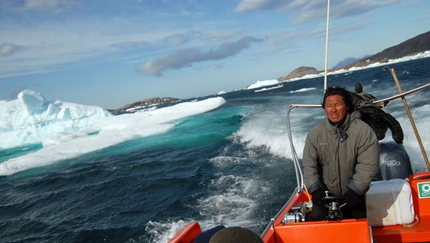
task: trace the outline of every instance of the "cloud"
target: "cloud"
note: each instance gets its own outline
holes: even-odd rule
[[[169,37],[164,38],[164,41],[167,41],[169,44],[170,45],[174,46],[182,44],[188,41],[190,35],[188,34],[179,33],[181,34],[176,34],[168,36]]]
[[[235,7],[235,12],[265,11],[270,10],[275,10],[284,11],[295,10],[298,12],[292,12],[291,17],[294,24],[302,24],[326,17],[326,11],[322,11],[322,9],[326,10],[328,2],[319,0],[294,0],[290,1],[278,0],[243,0]],[[330,8],[331,16],[333,18],[339,18],[350,17],[360,15],[375,9],[378,8],[394,4],[403,1],[401,0],[387,0],[383,1],[369,0],[351,0],[347,1],[343,0],[332,0]]]
[[[160,57],[152,61],[143,64],[136,69],[139,73],[150,75],[155,75],[159,76],[165,71],[171,69],[179,69],[185,67],[190,66],[194,63],[198,62],[214,60],[220,60],[235,55],[241,51],[250,47],[250,44],[256,42],[260,42],[263,40],[252,37],[244,37],[234,42],[224,43],[220,45],[217,49],[204,52],[200,50],[194,48],[182,49],[168,55]]]
[[[185,43],[189,41],[193,36],[194,35],[198,34],[198,32],[194,31],[187,31],[189,32],[185,33],[172,34],[162,38],[152,38],[152,40],[148,41],[125,41],[113,44],[111,44],[111,46],[116,48],[123,49],[134,49],[138,48],[154,46],[154,45],[165,46],[177,46]],[[144,36],[141,37],[144,38]]]
[[[164,70],[171,69],[177,69],[182,68],[186,66],[190,66],[192,63],[197,62],[202,60],[202,53],[196,49],[190,48],[188,49],[182,49],[175,52],[171,54],[157,58],[156,60],[145,63],[138,67],[136,70],[141,73],[151,75],[161,75]]]
[[[225,40],[230,39],[235,37],[233,36],[241,35],[247,31],[246,29],[240,29],[236,28],[238,29],[231,29],[222,31],[212,32],[201,32],[200,34],[200,38],[205,41],[207,41],[213,44],[217,44],[225,42]]]
[[[144,41],[125,41],[127,42],[123,42],[112,44],[111,46],[116,48],[123,49],[133,49],[143,47],[148,45],[148,42]]]
[[[355,0],[351,2],[353,3],[346,1],[341,1],[336,4],[333,9],[333,13],[335,17],[340,18],[360,15],[366,13],[375,9],[383,7],[397,3],[401,1],[402,0],[388,0],[380,2],[381,1],[373,1],[369,0],[363,1]]]
[[[43,11],[56,9],[59,7],[59,3],[58,0],[25,0],[24,7],[25,9],[37,11]]]
[[[15,12],[21,12],[25,11],[30,12],[57,13],[62,12],[66,8],[71,5],[76,4],[72,2],[67,0],[25,0],[21,1],[11,0],[2,0],[0,4],[1,10],[5,10]]]
[[[288,5],[288,1],[282,0],[242,0],[237,6],[234,11],[237,12],[245,12],[263,10],[274,10],[285,7]]]
[[[331,2],[330,11],[330,17],[339,19],[341,18],[358,16],[366,13],[373,10],[400,2],[402,0],[388,0],[384,1],[364,0],[352,0],[348,1],[340,0],[336,0]],[[300,10],[299,13],[294,20],[294,23],[299,24],[310,22],[316,19],[321,18],[326,18],[326,12],[322,11],[321,12],[321,8],[326,8],[327,3],[317,3],[313,0],[300,6]]]
[[[2,43],[0,46],[0,56],[3,57],[11,56],[12,55],[19,50],[23,48],[22,46],[13,44],[11,43]]]

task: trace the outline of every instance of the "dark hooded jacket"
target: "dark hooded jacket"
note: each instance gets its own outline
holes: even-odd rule
[[[378,139],[371,127],[361,120],[353,113],[351,114],[347,113],[345,120],[342,125],[338,128],[330,123],[327,117],[310,131],[307,136],[303,154],[304,180],[310,193],[319,188],[326,190],[335,195],[341,196],[349,189],[354,191],[361,196],[369,189],[370,183],[375,177],[378,171],[379,161],[379,148]],[[342,129],[346,135],[344,141],[341,141],[339,134],[339,128]]]

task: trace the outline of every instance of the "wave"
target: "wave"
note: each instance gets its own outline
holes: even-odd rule
[[[315,88],[302,88],[297,90],[291,91],[289,92],[291,93],[301,93],[310,91],[315,90],[317,89]]]

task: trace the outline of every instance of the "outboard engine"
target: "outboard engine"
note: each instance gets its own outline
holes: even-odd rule
[[[388,180],[397,178],[404,179],[408,177],[408,176],[412,174],[412,169],[410,160],[408,155],[403,145],[402,144],[398,144],[394,142],[390,142],[388,143],[380,143],[380,156],[379,171],[377,176],[378,180]]]

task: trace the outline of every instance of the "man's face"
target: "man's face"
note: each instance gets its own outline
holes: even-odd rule
[[[326,114],[328,119],[333,123],[337,123],[343,120],[347,112],[348,107],[346,105],[341,95],[331,95],[327,97],[326,97],[324,110]]]

